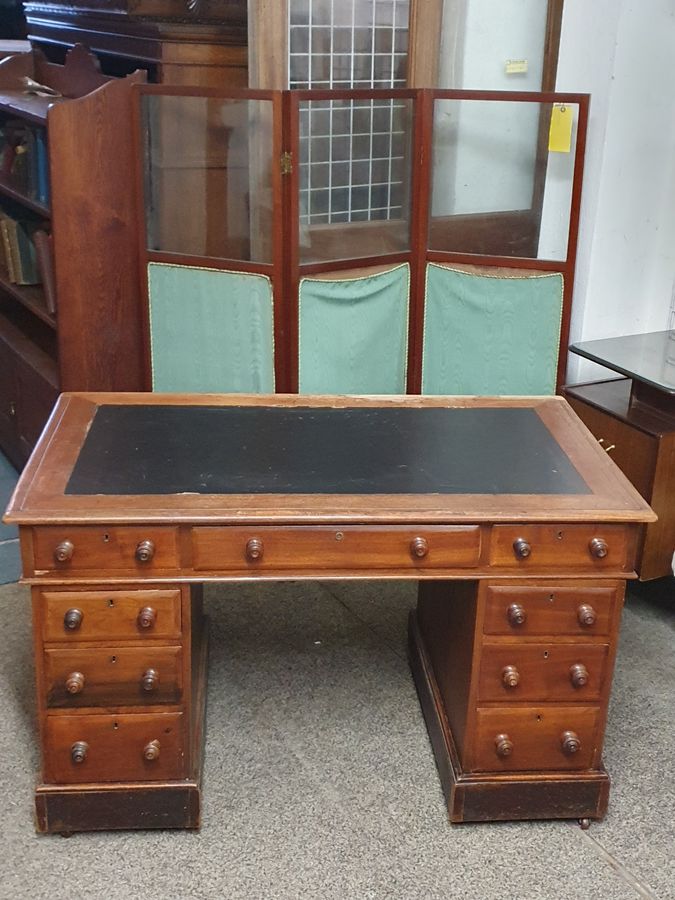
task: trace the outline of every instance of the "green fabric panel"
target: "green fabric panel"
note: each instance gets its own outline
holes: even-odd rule
[[[273,299],[271,282],[267,277],[253,274],[153,263],[149,263],[148,272],[153,390],[160,392],[274,392]]]
[[[364,394],[405,393],[406,383],[409,289],[409,265],[405,264],[387,271],[368,276],[340,280],[302,279],[299,291],[299,388],[302,393]]]
[[[424,336],[422,392],[428,394],[485,395],[540,395],[555,393],[563,297],[563,277],[560,273],[512,277],[468,274],[430,263],[427,269]]]

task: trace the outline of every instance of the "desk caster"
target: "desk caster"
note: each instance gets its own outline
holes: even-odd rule
[[[590,828],[591,822],[590,818],[580,818],[578,821],[579,825],[582,830],[587,830]]]
[[[70,831],[63,831],[59,833],[62,838],[68,838],[72,837],[74,832]]]

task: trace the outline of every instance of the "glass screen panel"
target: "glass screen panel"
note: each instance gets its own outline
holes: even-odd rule
[[[408,250],[410,243],[410,209],[412,101],[398,98],[378,99],[363,100],[308,101],[300,103],[299,234],[301,263],[363,258]]]
[[[272,102],[263,100],[234,100],[206,97],[159,95],[143,95],[147,249],[186,255],[271,263],[273,224],[272,163],[274,149]]]
[[[432,160],[432,183],[429,246],[431,250],[563,261],[567,254],[574,171],[578,104],[556,105],[521,101],[437,99],[435,103]]]

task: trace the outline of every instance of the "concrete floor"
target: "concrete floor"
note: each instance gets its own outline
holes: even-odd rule
[[[360,898],[473,898],[579,900],[589,898],[675,897],[675,667],[673,656],[675,581],[671,579],[632,591],[625,612],[606,742],[605,762],[614,779],[608,816],[585,832],[571,822],[512,823],[452,826],[447,822],[442,793],[405,654],[407,612],[414,600],[414,585],[317,583],[270,586],[215,586],[206,590],[212,642],[209,688],[203,825],[200,833],[172,832],[83,834],[68,839],[33,833],[32,786],[37,766],[27,588],[12,584],[0,588],[0,617],[6,634],[0,664],[0,790],[2,798],[2,853],[0,857],[0,897],[58,900],[152,898]]]

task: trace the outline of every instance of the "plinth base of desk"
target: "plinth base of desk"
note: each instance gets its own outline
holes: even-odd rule
[[[598,819],[604,816],[608,802],[610,778],[604,769],[578,773],[504,774],[466,774],[462,770],[452,734],[448,724],[441,697],[417,622],[416,613],[412,610],[409,621],[409,655],[411,668],[436,761],[447,804],[450,821],[454,823],[470,822],[547,819]]]
[[[153,786],[145,785],[141,787],[121,785],[106,787],[95,785],[90,788],[80,785],[74,787],[39,785],[35,792],[37,832],[68,834],[81,831],[169,828],[196,829],[200,827],[200,787],[198,783],[182,781]]]

